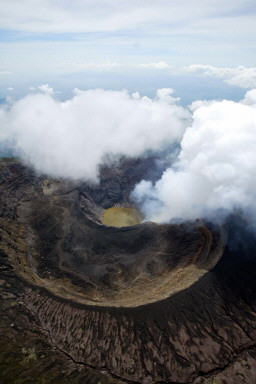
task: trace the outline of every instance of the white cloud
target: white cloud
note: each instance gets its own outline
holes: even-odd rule
[[[163,61],[158,62],[154,63],[155,62],[149,63],[139,64],[138,67],[145,68],[157,69],[161,70],[166,69],[170,69],[174,68],[167,63]]]
[[[7,89],[6,87],[7,91],[13,91],[15,89],[12,87],[7,87]]]
[[[79,0],[71,3],[67,0],[60,1],[58,0],[1,0],[0,7],[0,18],[1,28],[20,30],[25,31],[48,32],[78,32],[101,31],[113,31],[134,29],[148,24],[150,27],[161,24],[166,23],[170,24],[173,29],[179,28],[182,24],[188,25],[196,19],[209,18],[209,16],[216,17],[216,13],[222,13],[235,11],[241,8],[244,10],[246,5],[250,5],[251,0],[237,0],[235,3],[230,0],[226,0],[224,3],[219,0],[208,0],[207,3],[202,0],[182,0],[175,2],[168,0],[160,0],[156,1],[148,0],[142,0],[139,2],[135,0],[126,1],[106,0],[91,1],[89,0]]]
[[[28,89],[33,92],[37,92],[39,91],[43,93],[44,94],[52,95],[62,93],[59,91],[55,91],[51,86],[50,88],[49,84],[43,84],[41,85],[36,87],[30,86]]]
[[[0,45],[2,68],[10,70],[20,83],[28,84],[35,81],[46,82],[59,76],[59,82],[63,81],[63,74],[73,80],[72,72],[87,71],[118,71],[119,67],[124,71],[130,71],[129,64],[142,68],[156,69],[154,76],[158,75],[157,70],[166,71],[165,76],[172,69],[171,65],[179,67],[189,64],[187,62],[205,64],[205,59],[213,65],[226,67],[242,63],[248,66],[254,66],[253,52],[256,46],[255,39],[251,38],[256,34],[255,11],[253,0],[224,0],[182,0],[178,1],[164,0],[95,0],[77,0],[72,2],[68,0],[0,0],[0,23],[4,34]],[[99,86],[106,87],[103,81]],[[72,87],[79,83],[72,82]],[[127,83],[119,85],[127,87]],[[90,82],[89,87],[93,86]]]
[[[252,88],[256,87],[256,67],[250,67],[239,66],[235,68],[223,67],[217,67],[209,65],[194,64],[186,67],[180,68],[172,66],[163,60],[158,62],[132,63],[102,62],[86,62],[82,63],[68,62],[60,65],[72,71],[114,71],[119,69],[128,71],[131,68],[141,68],[149,71],[150,69],[162,71],[169,70],[170,74],[182,75],[184,72],[195,73],[199,75],[223,79],[226,83],[243,88]]]
[[[138,93],[140,92],[135,92],[131,94],[131,96],[132,98],[137,100],[141,98],[140,94]]]
[[[247,93],[244,99],[239,103],[225,100],[199,106],[195,110],[193,116],[193,123],[185,132],[181,142],[181,151],[175,165],[171,168],[167,169],[160,180],[154,185],[150,182],[143,181],[137,185],[133,194],[137,201],[141,203],[148,218],[155,221],[163,222],[178,218],[187,219],[193,219],[225,214],[237,208],[256,213],[256,95],[255,90]]]
[[[69,70],[77,72],[78,71],[114,71],[118,69],[126,70],[132,68],[154,69],[159,70],[164,70],[168,69],[171,70],[175,68],[163,61],[159,62],[139,63],[140,64],[134,63],[128,63],[106,62],[80,62],[82,63],[74,62],[69,62],[61,63],[60,66]]]
[[[220,78],[224,80],[228,84],[244,88],[256,88],[256,67],[252,67],[250,68],[242,66],[239,66],[235,68],[215,67],[216,66],[195,64],[187,67],[185,69],[190,72],[193,72],[207,76]]]
[[[13,72],[8,71],[0,71],[0,75],[9,75]]]
[[[247,105],[256,106],[256,89],[251,89],[253,90],[248,91],[245,96],[243,100],[241,100],[241,104],[242,103]]]
[[[98,62],[100,63],[92,62],[83,62],[79,63],[75,62],[67,62],[61,64],[61,67],[66,68],[69,70],[77,72],[84,71],[108,71],[115,70],[122,66],[121,64],[114,62]]]
[[[43,84],[45,85],[38,86],[38,90],[42,92],[47,94],[51,95],[55,94],[54,93],[53,87],[52,89],[48,84]]]
[[[193,112],[197,109],[204,106],[209,106],[217,101],[213,100],[197,100],[193,102],[192,102],[190,106],[189,104],[189,109]]]
[[[142,97],[138,94],[132,97],[125,91],[114,91],[92,90],[82,91],[78,89],[74,89],[75,97],[62,103],[52,96],[52,91],[48,92],[49,85],[43,87],[47,92],[43,94],[31,94],[16,102],[8,109],[0,109],[0,135],[3,140],[12,140],[16,151],[26,163],[33,165],[37,171],[46,173],[53,176],[97,180],[98,167],[107,155],[114,156],[126,155],[131,156],[139,156],[149,149],[158,150],[175,141],[180,140],[185,129],[186,121],[191,116],[186,110],[175,103],[175,99],[171,94],[173,90],[158,91],[156,99]]]
[[[174,165],[165,171],[161,179],[154,184],[148,181],[143,181],[136,186],[133,196],[141,205],[147,218],[154,221],[165,222],[175,219],[197,219],[195,218],[222,216],[238,208],[256,214],[256,90],[250,90],[240,102],[226,101],[195,101],[190,107],[193,115],[176,103],[180,100],[174,97],[172,88],[159,89],[154,99],[142,97],[137,91],[130,96],[126,91],[81,90],[76,88],[72,99],[62,102],[53,96],[52,92],[31,94],[9,106],[5,105],[0,107],[0,144],[6,141],[12,142],[16,153],[20,155],[27,164],[33,165],[38,172],[46,173],[52,176],[96,181],[100,164],[108,157],[117,158],[122,155],[135,157],[140,156],[148,150],[160,150],[177,141],[181,143],[181,150]],[[51,88],[45,85],[43,89]]]
[[[180,98],[176,98],[171,95],[175,92],[173,89],[169,88],[163,88],[158,90],[157,89],[157,94],[156,94],[158,99],[170,104],[174,104],[180,101]]]

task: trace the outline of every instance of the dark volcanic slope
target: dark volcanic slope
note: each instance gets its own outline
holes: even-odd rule
[[[240,245],[228,244],[224,253],[224,236],[222,231],[200,222],[180,225],[158,225],[150,223],[124,228],[105,227],[99,223],[104,209],[113,205],[128,206],[129,193],[135,183],[145,176],[146,171],[154,166],[154,160],[143,161],[124,161],[118,169],[102,169],[100,186],[76,185],[64,181],[50,180],[37,176],[17,162],[1,163],[0,170],[0,304],[1,317],[0,383],[119,383],[123,382],[142,383],[249,383],[256,383],[256,356],[255,239],[247,234],[243,226],[233,220],[230,237],[240,238]]]

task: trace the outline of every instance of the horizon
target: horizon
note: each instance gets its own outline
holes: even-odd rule
[[[90,1],[73,1],[71,7],[69,1],[47,0],[34,2],[30,0],[2,0],[0,6],[0,44],[1,54],[0,77],[0,99],[10,98],[21,98],[33,88],[46,84],[55,89],[63,100],[69,98],[74,88],[87,89],[101,88],[105,90],[119,90],[126,89],[131,93],[136,91],[151,98],[158,88],[171,88],[176,90],[177,97],[181,97],[181,103],[185,106],[198,99],[220,99],[225,98],[237,101],[242,97],[244,90],[256,87],[255,51],[256,47],[254,36],[256,32],[255,20],[256,6],[253,1],[241,0],[236,2],[213,0],[206,3],[200,0],[183,0],[178,3],[166,0],[154,1],[129,2],[108,0],[101,0],[92,4]]]

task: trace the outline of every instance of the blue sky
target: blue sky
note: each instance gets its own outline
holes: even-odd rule
[[[30,87],[35,87],[46,83],[55,88],[63,98],[68,97],[74,87],[86,88],[125,89],[151,95],[162,86],[174,88],[186,104],[196,98],[230,98],[239,99],[246,89],[256,87],[256,71],[255,67],[256,49],[256,8],[255,1],[247,0],[207,0],[143,0],[139,1],[131,0],[68,0],[0,0],[0,99],[9,95],[18,97],[28,92]]]

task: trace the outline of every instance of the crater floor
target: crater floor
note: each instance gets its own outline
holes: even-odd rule
[[[143,219],[143,216],[138,209],[136,209],[128,207],[111,207],[113,208],[109,208],[103,213],[102,218],[102,224],[107,226],[122,227],[131,226],[136,225],[141,223]]]

